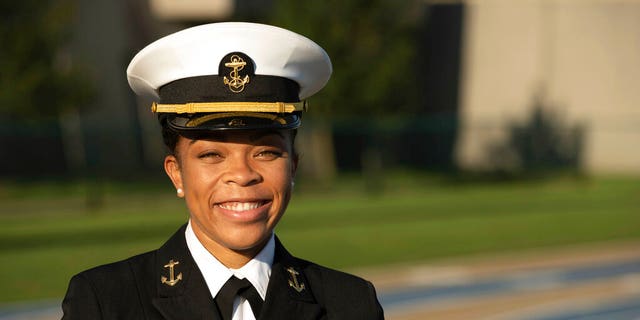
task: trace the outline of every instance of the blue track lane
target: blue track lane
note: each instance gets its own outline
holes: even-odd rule
[[[418,306],[430,303],[437,303],[441,301],[453,301],[457,299],[498,294],[513,294],[543,288],[574,285],[594,281],[636,274],[640,274],[640,259],[612,263],[605,263],[587,266],[583,266],[561,269],[553,269],[527,272],[474,281],[464,284],[411,288],[381,293],[379,298],[384,308],[390,311],[409,306]],[[640,299],[636,301],[630,301],[623,304],[604,307],[600,309],[595,309],[584,314],[579,313],[570,313],[556,317],[540,318],[546,320],[583,319],[636,319],[640,310]]]
[[[640,295],[639,295],[631,299],[595,308],[591,308],[564,312],[551,316],[545,317],[533,317],[526,320],[599,320],[603,319],[612,320],[625,320],[640,319]]]

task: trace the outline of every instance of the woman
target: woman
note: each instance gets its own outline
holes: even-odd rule
[[[127,71],[129,83],[136,93],[154,99],[152,110],[158,114],[164,141],[170,151],[164,161],[164,168],[176,189],[177,196],[185,199],[190,220],[158,250],[83,272],[73,277],[63,303],[64,319],[383,319],[383,313],[371,283],[357,277],[317,265],[291,256],[273,233],[289,202],[298,161],[294,140],[305,105],[303,101],[325,86],[331,73],[331,63],[323,49],[307,38],[286,30],[270,26],[246,23],[217,23],[190,28],[161,39],[149,45],[134,57]]]

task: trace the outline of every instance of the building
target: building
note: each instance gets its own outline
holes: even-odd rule
[[[637,87],[640,80],[640,2],[620,0],[519,0],[465,1],[466,9],[460,99],[460,117],[461,123],[456,151],[457,162],[462,168],[483,169],[499,166],[518,167],[518,160],[507,154],[498,155],[501,159],[496,160],[496,146],[504,145],[509,139],[510,128],[531,120],[532,109],[535,104],[564,127],[557,130],[567,133],[573,128],[580,128],[579,154],[581,167],[585,172],[605,174],[613,173],[628,174],[640,174],[640,91]]]

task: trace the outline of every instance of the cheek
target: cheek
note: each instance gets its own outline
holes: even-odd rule
[[[292,165],[290,161],[286,161],[280,166],[275,167],[271,169],[269,173],[274,183],[283,187],[288,187],[283,189],[287,190],[293,180],[293,169]]]
[[[277,177],[273,181],[275,189],[277,187],[277,192],[280,196],[282,200],[282,207],[286,207],[291,197],[293,180],[293,174],[290,166],[283,166],[276,174],[275,172],[273,177]]]
[[[201,195],[210,191],[213,185],[214,185],[215,177],[211,171],[212,170],[204,170],[201,168],[191,166],[191,167],[183,169],[182,176],[183,183],[185,192],[188,196],[197,196]]]

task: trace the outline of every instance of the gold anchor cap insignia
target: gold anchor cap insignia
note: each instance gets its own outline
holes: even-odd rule
[[[235,93],[239,93],[243,91],[245,87],[245,85],[249,83],[250,79],[249,75],[244,75],[244,77],[239,74],[239,71],[243,70],[247,66],[247,62],[242,58],[240,53],[236,54],[232,54],[229,58],[229,61],[224,63],[224,67],[232,69],[229,73],[230,78],[224,76],[223,80],[224,84],[228,86],[231,91]]]
[[[181,280],[182,280],[182,273],[179,273],[175,278],[174,275],[174,266],[179,264],[179,261],[175,261],[171,259],[168,263],[168,264],[164,265],[165,268],[169,268],[169,279],[166,278],[168,277],[162,276],[161,279],[161,283],[171,286],[173,286]]]
[[[304,283],[300,283],[297,278],[297,275],[299,275],[299,271],[298,273],[293,267],[288,267],[286,270],[290,273],[291,277],[292,278],[288,280],[288,284],[299,293],[305,289],[305,287]]]

